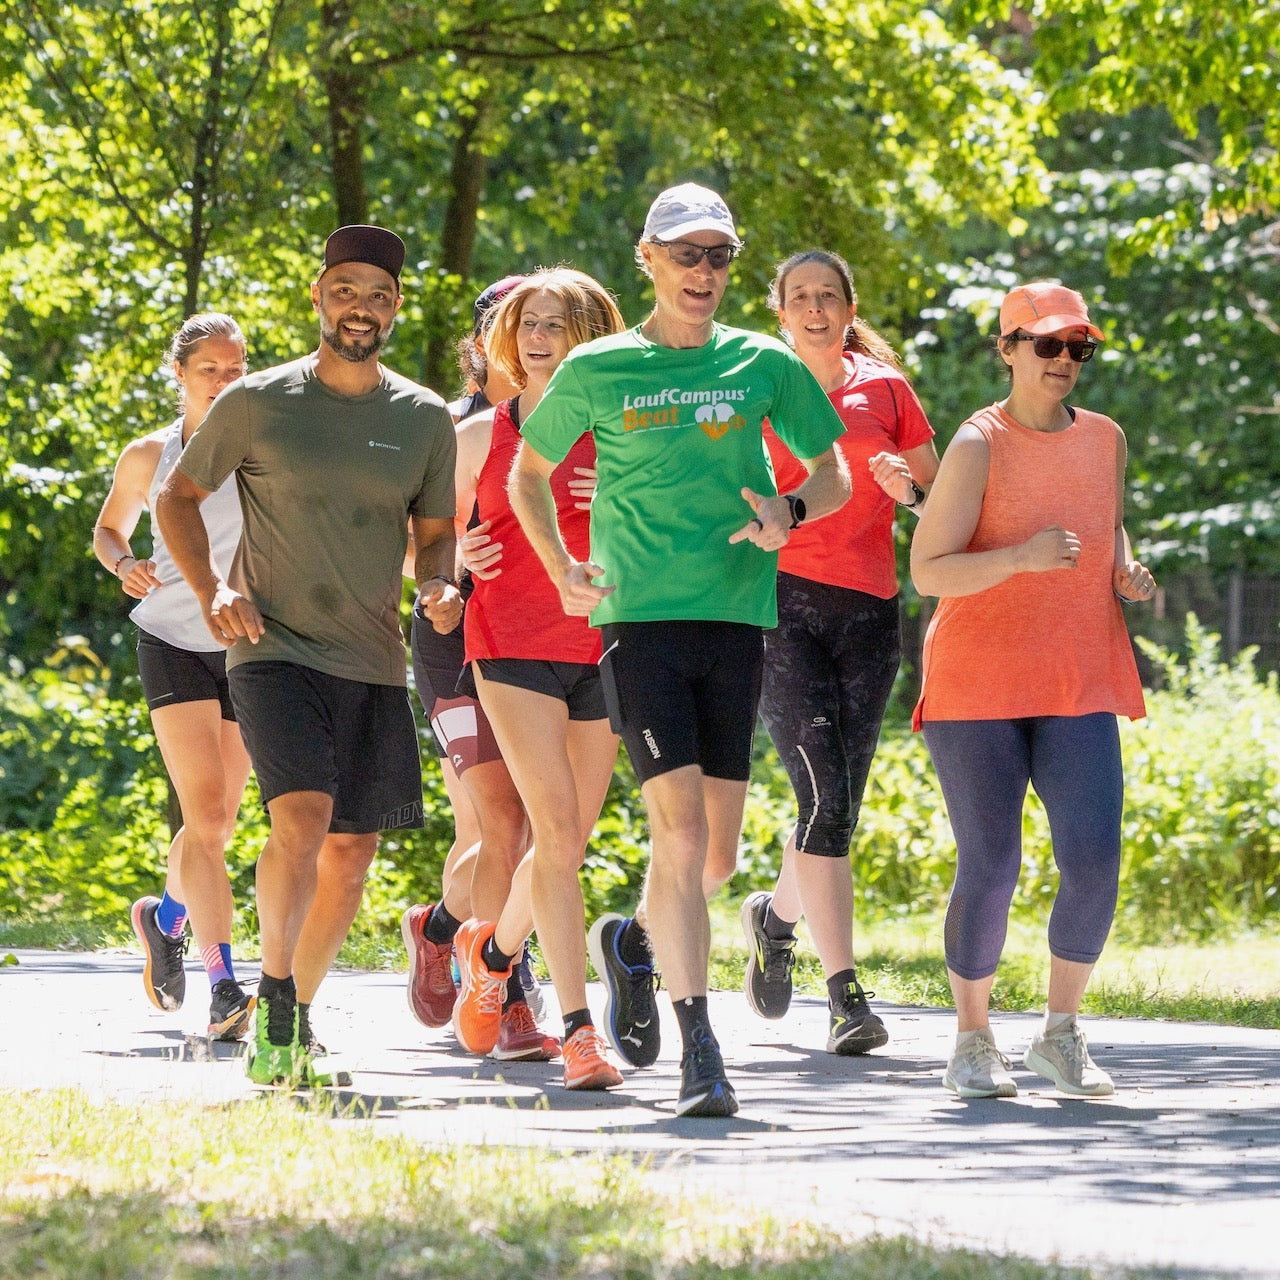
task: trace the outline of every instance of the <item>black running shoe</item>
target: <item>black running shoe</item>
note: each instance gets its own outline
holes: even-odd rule
[[[184,957],[188,943],[185,932],[176,938],[164,934],[156,924],[156,912],[161,900],[153,896],[145,896],[132,903],[131,923],[145,954],[143,981],[148,997],[157,1008],[171,1012],[181,1009],[185,994]]]
[[[691,1047],[686,1050],[681,1061],[681,1086],[676,1108],[677,1115],[704,1117],[729,1117],[737,1113],[738,1107],[735,1091],[727,1079],[719,1047],[709,1027],[694,1031]]]
[[[245,992],[238,982],[231,978],[224,978],[215,984],[212,991],[208,1031],[209,1038],[228,1042],[241,1039],[248,1030],[251,1015],[256,1005],[256,998]]]
[[[838,1000],[830,1004],[830,1019],[827,1052],[845,1056],[864,1054],[887,1043],[889,1037],[883,1021],[869,1008],[868,998],[874,996],[875,992],[864,992],[856,979],[846,985]]]
[[[615,913],[601,916],[594,923],[588,935],[588,945],[593,965],[606,990],[606,1004],[603,1028],[611,1047],[630,1065],[641,1068],[653,1065],[660,1053],[660,1026],[655,994],[655,974],[652,966],[630,966],[622,959],[618,947],[618,940],[628,920]]]
[[[792,969],[794,962],[795,937],[777,941],[766,936],[764,925],[771,903],[772,895],[762,890],[747,895],[740,912],[740,918],[749,953],[744,979],[744,990],[750,1007],[757,1015],[767,1019],[780,1019],[788,1012],[792,994]]]

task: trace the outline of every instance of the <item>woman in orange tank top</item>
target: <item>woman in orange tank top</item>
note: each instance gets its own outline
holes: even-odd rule
[[[989,999],[1021,862],[1021,825],[1027,785],[1034,785],[1049,817],[1060,884],[1048,928],[1051,963],[1046,1018],[1026,1053],[1025,1064],[1069,1094],[1110,1095],[1113,1081],[1092,1059],[1075,1015],[1110,926],[1117,896],[1123,791],[1117,715],[1139,718],[1146,712],[1120,604],[1149,599],[1156,588],[1150,572],[1134,559],[1122,522],[1126,439],[1111,419],[1066,404],[1102,336],[1079,293],[1049,282],[1016,286],[1002,302],[997,353],[1011,374],[1010,394],[967,420],[949,446],[911,547],[912,577],[920,593],[941,597],[924,648],[923,685],[914,725],[924,730],[957,841],[957,871],[947,912],[944,949],[959,1022],[956,1045],[943,1079],[959,1097],[1015,1096],[1016,1085],[989,1029]]]

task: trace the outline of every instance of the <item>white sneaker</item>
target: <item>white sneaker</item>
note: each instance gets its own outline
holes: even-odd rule
[[[964,1046],[955,1049],[944,1074],[944,1085],[962,1098],[995,1097],[1013,1097],[1017,1095],[1017,1087],[1008,1070],[1011,1062],[998,1050],[990,1028],[981,1028],[976,1031]]]
[[[1089,1053],[1086,1037],[1073,1016],[1048,1033],[1041,1031],[1034,1036],[1023,1058],[1028,1068],[1051,1081],[1064,1093],[1082,1096],[1105,1096],[1114,1093],[1114,1085],[1108,1073],[1093,1062]]]

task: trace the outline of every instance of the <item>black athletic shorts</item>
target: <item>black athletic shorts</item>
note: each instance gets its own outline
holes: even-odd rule
[[[265,805],[278,796],[299,791],[324,792],[335,800],[329,831],[346,834],[367,834],[388,829],[423,826],[423,793],[417,735],[406,688],[343,679],[297,664],[279,661],[251,661],[234,666],[228,673],[232,698]]]
[[[612,728],[622,737],[640,782],[682,767],[697,764],[706,776],[744,782],[749,776],[763,655],[762,628],[731,622],[678,620],[674,621],[609,623],[602,628],[604,651],[600,665]]]
[[[226,654],[224,650],[205,652],[183,649],[140,629],[137,644],[137,659],[140,678],[148,708],[153,711],[182,703],[211,700],[219,701],[222,719],[234,722],[236,718],[229,691],[226,670]]]
[[[560,700],[566,704],[570,721],[604,720],[608,714],[599,668],[597,664],[514,658],[476,659],[481,674],[486,680],[532,691]]]

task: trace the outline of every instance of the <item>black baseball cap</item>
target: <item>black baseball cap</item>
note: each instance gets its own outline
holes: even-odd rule
[[[406,253],[405,244],[399,236],[384,228],[373,225],[354,224],[339,228],[331,234],[326,242],[323,267],[320,274],[342,263],[351,262],[367,263],[381,268],[394,278],[398,287]]]
[[[480,335],[486,316],[513,289],[528,277],[521,275],[510,275],[495,282],[486,288],[476,299],[473,311],[473,338]]]

